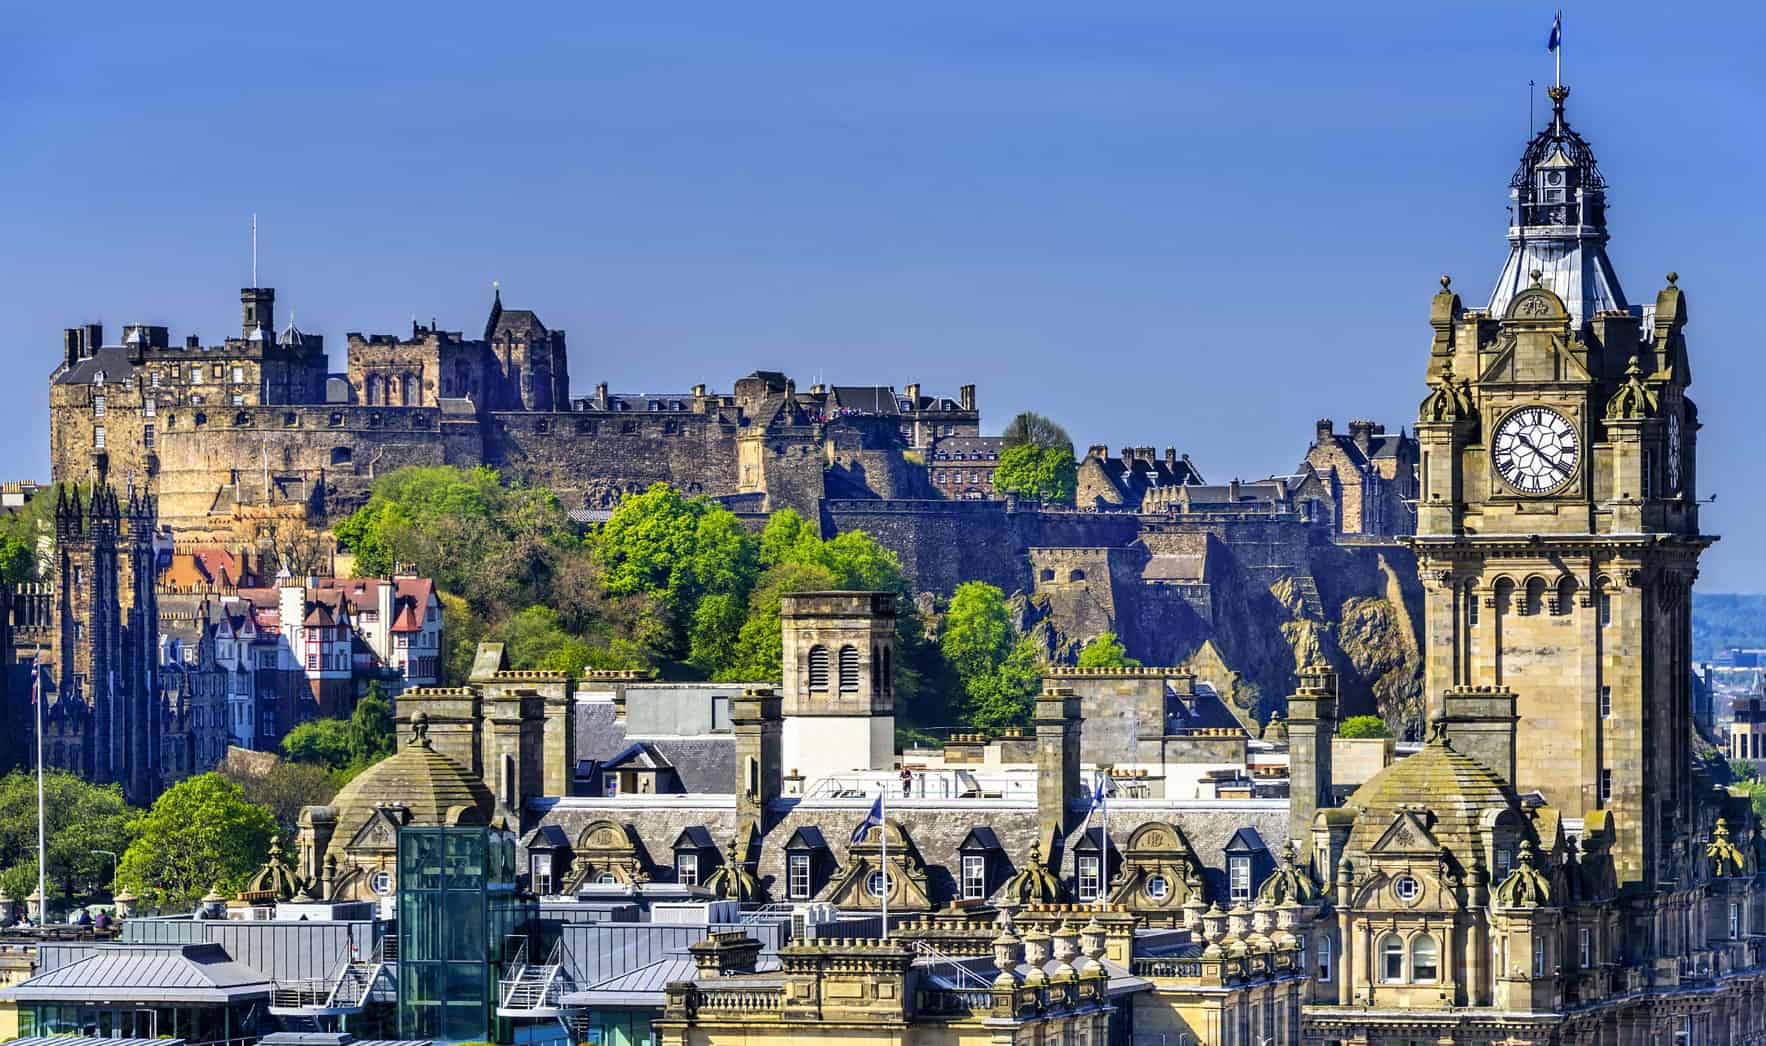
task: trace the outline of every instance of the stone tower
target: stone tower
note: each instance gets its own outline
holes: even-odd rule
[[[1513,692],[1517,727],[1512,784],[1521,792],[1537,790],[1570,818],[1608,810],[1618,828],[1615,855],[1621,880],[1653,884],[1674,874],[1674,841],[1690,827],[1691,753],[1690,596],[1699,554],[1715,539],[1699,534],[1695,457],[1698,412],[1686,393],[1690,375],[1684,337],[1687,303],[1671,272],[1650,313],[1627,305],[1605,254],[1604,184],[1591,150],[1566,122],[1564,88],[1553,88],[1554,120],[1529,145],[1512,183],[1516,206],[1508,265],[1529,267],[1522,281],[1506,269],[1488,312],[1465,312],[1445,276],[1431,308],[1433,336],[1418,427],[1422,475],[1416,540],[1426,599],[1426,691],[1436,714],[1451,688],[1500,687]]]
[[[81,724],[77,737],[68,736],[52,747],[52,763],[101,783],[122,783],[125,763],[123,723],[118,711],[119,673],[123,673],[122,626],[118,583],[121,576],[117,546],[122,519],[114,492],[102,482],[92,487],[89,501],[79,488],[59,487],[55,515],[58,681],[57,713]],[[86,715],[75,715],[82,705]]]
[[[118,548],[124,570],[118,581],[123,623],[121,666],[118,671],[125,752],[124,793],[136,804],[148,803],[159,792],[163,717],[161,713],[158,682],[159,620],[156,591],[158,568],[154,538],[157,528],[157,497],[135,489],[131,483],[121,517],[126,526]]]
[[[804,592],[784,594],[781,607],[783,675],[781,701],[784,724],[782,737],[784,766],[803,775],[811,787],[817,779],[854,770],[891,767],[894,753],[894,651],[896,612],[893,592]]]

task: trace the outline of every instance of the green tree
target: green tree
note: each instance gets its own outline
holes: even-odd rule
[[[759,548],[760,561],[763,566],[770,567],[786,559],[801,541],[808,539],[819,542],[819,536],[796,510],[788,508],[771,513],[760,535]]]
[[[939,636],[939,644],[945,660],[966,690],[974,681],[992,677],[1011,650],[1015,637],[1004,595],[998,587],[985,582],[971,581],[957,586],[947,610]]]
[[[249,801],[240,786],[212,772],[185,779],[162,794],[149,811],[132,820],[128,831],[132,840],[121,858],[116,882],[135,892],[149,909],[164,910],[192,905],[211,888],[236,891],[266,858],[270,839],[277,832],[277,822],[267,808]]]
[[[1077,666],[1081,668],[1094,668],[1103,669],[1141,667],[1141,661],[1127,656],[1125,647],[1114,632],[1104,632],[1087,644],[1082,650],[1077,659]]]
[[[293,761],[322,767],[328,770],[341,770],[350,766],[354,757],[352,749],[352,733],[349,721],[329,717],[309,720],[298,724],[286,734],[282,742],[283,751]]]
[[[1734,782],[1750,782],[1759,778],[1759,772],[1753,763],[1744,759],[1732,758],[1727,761]]]
[[[975,679],[967,688],[969,700],[967,718],[972,725],[997,736],[1010,728],[1029,726],[1036,696],[1040,690],[1044,667],[1035,644],[1030,639],[1021,639],[1012,644],[1010,651],[992,674]]]
[[[1359,715],[1346,718],[1338,727],[1337,736],[1345,738],[1390,738],[1391,734],[1385,722],[1378,715]]]
[[[297,832],[300,811],[305,807],[329,803],[349,775],[349,771],[333,771],[318,765],[279,760],[267,772],[252,773],[224,763],[218,773],[241,789],[246,800],[269,809],[284,840],[291,840]]]
[[[728,681],[767,681],[782,679],[781,655],[782,639],[780,616],[782,597],[785,592],[830,590],[837,587],[833,575],[825,568],[813,563],[784,562],[766,572],[750,597],[747,617],[740,628],[731,660],[715,674],[717,679]]]
[[[1077,480],[1077,465],[1070,450],[1054,447],[1040,447],[1034,444],[1025,443],[1003,450],[993,478],[998,489],[1036,500],[1070,505],[1074,502]]]
[[[654,596],[668,613],[675,630],[671,651],[689,657],[692,631],[722,621],[725,611],[715,609],[704,623],[696,617],[701,599],[719,594],[738,604],[746,600],[760,570],[759,542],[730,511],[704,498],[687,498],[668,485],[659,483],[642,493],[625,498],[596,537],[594,546],[605,571],[604,580],[608,594],[615,597]]]
[[[1070,436],[1062,426],[1050,419],[1035,412],[1025,411],[1014,417],[1002,432],[1002,449],[1008,449],[1022,445],[1063,450],[1070,459],[1074,455],[1074,446]]]
[[[108,887],[112,857],[94,851],[107,850],[119,854],[128,841],[128,823],[136,811],[127,806],[118,787],[95,785],[64,771],[50,770],[44,774],[44,804],[48,865],[47,880],[68,898],[90,886]],[[28,863],[33,880],[29,890],[35,890],[37,842],[37,798],[35,773],[15,771],[0,779],[0,866],[11,867]],[[12,894],[21,900],[25,894]]]
[[[394,706],[381,690],[377,681],[370,684],[369,690],[357,703],[349,722],[348,741],[351,764],[357,768],[363,768],[374,763],[396,751],[398,740],[396,734]]]

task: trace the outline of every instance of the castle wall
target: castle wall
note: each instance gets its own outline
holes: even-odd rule
[[[736,425],[721,415],[684,412],[629,413],[577,412],[559,413],[499,412],[488,415],[485,430],[485,460],[518,481],[549,486],[565,495],[567,504],[612,508],[624,494],[640,491],[657,482],[669,482],[687,494],[735,493],[737,472]]]
[[[863,529],[896,554],[917,591],[948,595],[963,581],[983,580],[1008,592],[1032,590],[1028,552],[1033,545],[1124,546],[1135,540],[1137,520],[1127,515],[1017,509],[1015,500],[965,502],[936,500],[896,501],[828,499],[820,506],[824,532],[830,534]]]

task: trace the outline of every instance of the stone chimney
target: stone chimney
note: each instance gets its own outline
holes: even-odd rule
[[[1318,810],[1333,805],[1331,747],[1337,721],[1337,676],[1329,667],[1316,662],[1300,672],[1298,690],[1289,698],[1287,727],[1289,742],[1290,785],[1289,792],[1290,819],[1289,838],[1301,843],[1310,838],[1313,821]]]
[[[904,396],[910,403],[910,409],[918,409],[921,393],[921,385],[916,382],[904,385]]]
[[[707,387],[704,383],[699,383],[692,386],[691,393],[695,398],[705,398]]]
[[[1134,448],[1124,446],[1120,451],[1120,459],[1124,466],[1132,466],[1134,459]]]
[[[1174,447],[1167,447],[1164,451],[1163,459],[1165,464],[1169,470],[1175,471],[1178,465],[1178,460],[1177,453]]]
[[[1333,437],[1333,421],[1329,418],[1321,418],[1316,421],[1315,441],[1319,445],[1323,445],[1331,441]]]
[[[83,331],[78,327],[64,329],[64,357],[65,365],[71,369],[83,358]]]
[[[599,382],[595,388],[595,404],[598,409],[605,410],[609,408],[609,390],[608,383],[604,382]]]
[[[1451,687],[1444,692],[1442,718],[1446,725],[1449,740],[1454,749],[1483,763],[1512,784],[1515,780],[1516,696],[1508,688],[1484,686]]]
[[[689,946],[689,952],[694,960],[698,978],[707,979],[737,974],[754,974],[762,948],[761,942],[739,931],[712,933],[707,938]]]
[[[1109,455],[1109,450],[1107,445],[1099,444],[1094,444],[1089,447],[1086,456],[1089,459],[1094,459],[1100,461],[1104,461],[1108,459]]]
[[[977,410],[976,386],[972,384],[966,384],[959,387],[959,403],[962,410],[972,412]]]
[[[1036,699],[1034,721],[1036,734],[1037,762],[1038,839],[1045,847],[1051,845],[1051,840],[1064,837],[1071,808],[1080,796],[1080,755],[1081,725],[1080,702],[1070,688],[1050,687]],[[1058,855],[1051,851],[1044,854],[1053,865]]]
[[[1351,438],[1364,455],[1371,454],[1372,439],[1376,432],[1376,426],[1372,421],[1357,419],[1349,422],[1349,430]]]
[[[783,794],[781,699],[769,688],[750,688],[732,702],[731,721],[736,743],[737,770],[736,793],[738,837],[746,839],[765,832],[768,805]]]

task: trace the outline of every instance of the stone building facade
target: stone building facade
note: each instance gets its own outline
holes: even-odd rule
[[[1309,470],[1335,491],[1336,523],[1339,534],[1368,538],[1391,538],[1415,533],[1419,459],[1417,441],[1404,432],[1389,434],[1383,425],[1367,420],[1350,421],[1347,434],[1336,434],[1330,418],[1317,421],[1315,438],[1302,462],[1302,471]]]

